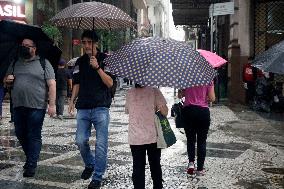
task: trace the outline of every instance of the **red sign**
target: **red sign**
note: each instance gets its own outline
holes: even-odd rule
[[[25,9],[25,4],[18,4],[8,1],[0,1],[0,20],[3,19],[8,19],[24,21],[26,20]]]
[[[73,39],[72,41],[73,45],[79,45],[80,44],[80,40],[78,39]]]

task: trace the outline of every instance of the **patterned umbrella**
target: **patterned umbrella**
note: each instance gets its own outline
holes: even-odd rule
[[[277,73],[280,74],[284,74],[284,40],[274,45],[267,50],[260,54],[256,56],[253,62],[252,66],[256,67],[267,72]]]
[[[87,29],[91,30],[96,29],[111,29],[120,28],[133,27],[136,23],[130,16],[120,9],[112,5],[104,3],[98,2],[92,1],[94,2],[87,2],[74,4],[64,9],[60,12],[55,15],[51,20],[56,26],[65,26],[70,28],[79,29]]]
[[[214,68],[201,56],[199,52],[191,48],[186,43],[173,40],[156,37],[145,38],[137,39],[130,43],[124,46],[119,50],[105,59],[105,63],[113,74],[121,77],[125,77],[135,82],[145,86],[165,86],[179,88],[183,88],[208,84],[212,81],[216,74]]]
[[[211,65],[215,68],[219,67],[226,63],[228,61],[226,60],[214,53],[213,52],[201,49],[197,49],[197,50]]]

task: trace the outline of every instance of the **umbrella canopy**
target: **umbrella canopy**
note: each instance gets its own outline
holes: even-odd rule
[[[79,29],[87,29],[91,30],[96,29],[111,29],[120,28],[133,27],[136,23],[130,16],[120,9],[112,5],[104,3],[98,2],[92,1],[94,2],[87,2],[74,4],[64,9],[60,12],[55,15],[51,20],[56,26],[65,26],[70,28]]]
[[[79,57],[74,57],[76,58],[73,58],[67,62],[67,65],[70,66],[74,67],[76,62]]]
[[[280,74],[284,74],[284,40],[283,40],[262,53],[256,56],[252,63],[252,66],[256,67],[267,72],[277,73]]]
[[[137,39],[130,43],[124,46],[119,50],[105,59],[105,63],[113,74],[121,77],[125,77],[135,82],[145,86],[163,86],[179,88],[185,88],[194,86],[207,85],[212,81],[216,74],[214,68],[195,50],[185,43],[173,40],[156,37],[145,38]]]
[[[197,49],[197,50],[211,65],[215,68],[219,67],[226,63],[228,61],[226,60],[214,53],[213,52],[201,49]]]
[[[56,67],[61,55],[61,51],[58,47],[53,45],[53,41],[42,31],[42,29],[36,26],[18,23],[13,21],[1,20],[0,23],[0,79],[3,78],[9,66],[13,60],[17,59],[18,53],[18,48],[21,42],[24,38],[28,38],[34,40],[37,46],[37,52],[40,56],[45,58],[49,60],[55,69]]]

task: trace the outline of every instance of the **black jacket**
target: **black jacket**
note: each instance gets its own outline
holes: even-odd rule
[[[78,99],[76,103],[76,108],[79,109],[90,109],[98,107],[107,107],[109,108],[111,104],[111,91],[103,82],[96,70],[92,68],[90,64],[90,60],[89,56],[86,54],[82,56],[76,61],[75,67],[73,73],[73,80],[74,84],[80,84],[78,96]],[[102,62],[106,55],[102,53],[98,53],[96,57],[100,65],[101,69],[104,69],[104,65]]]

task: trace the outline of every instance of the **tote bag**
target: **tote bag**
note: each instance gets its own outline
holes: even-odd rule
[[[171,146],[176,143],[176,138],[174,133],[169,123],[168,119],[159,112],[156,112],[155,117],[155,124],[157,131],[157,148],[167,148]]]

